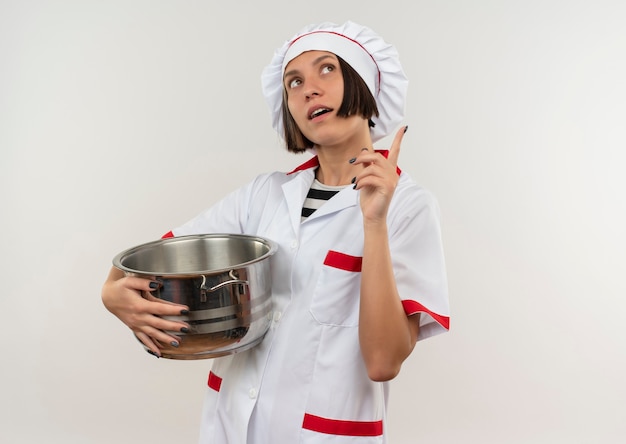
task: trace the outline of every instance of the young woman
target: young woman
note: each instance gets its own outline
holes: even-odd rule
[[[366,27],[349,22],[342,25],[326,24],[308,26],[278,49],[262,77],[264,93],[271,109],[274,126],[284,138],[289,151],[311,150],[315,156],[288,174],[277,172],[260,176],[166,236],[175,236],[216,232],[257,235],[274,240],[280,247],[272,259],[273,323],[263,341],[252,349],[213,360],[203,412],[200,443],[386,443],[385,422],[389,380],[395,377],[419,340],[448,330],[449,319],[446,277],[436,201],[430,193],[414,183],[397,165],[401,142],[408,127],[399,127],[389,151],[375,151],[372,143],[391,133],[402,121],[407,82],[394,48]],[[187,324],[161,319],[161,315],[179,315],[186,307],[141,298],[141,292],[153,289],[147,280],[124,276],[118,269],[112,269],[101,294],[106,307],[124,322],[157,357],[162,343],[177,345],[179,338],[165,331],[186,331]]]

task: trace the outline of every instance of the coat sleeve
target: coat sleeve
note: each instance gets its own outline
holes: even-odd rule
[[[411,182],[405,183],[397,191],[392,208],[389,221],[390,231],[390,247],[397,287],[407,316],[420,313],[420,328],[418,341],[448,331],[450,316],[449,310],[447,278],[440,224],[438,203],[432,194]]]
[[[241,234],[249,234],[247,228],[250,224],[250,220],[254,215],[255,208],[258,208],[264,198],[264,191],[271,175],[260,175],[246,185],[230,193],[213,205],[182,225],[172,230],[170,235],[177,236],[216,233]]]

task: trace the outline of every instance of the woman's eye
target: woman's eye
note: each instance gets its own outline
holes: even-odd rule
[[[297,86],[301,84],[301,83],[300,79],[296,79],[298,78],[294,79],[293,79],[288,82],[288,87],[291,88],[297,87]]]
[[[334,71],[334,67],[331,65],[327,65],[322,68],[322,73],[326,73]]]

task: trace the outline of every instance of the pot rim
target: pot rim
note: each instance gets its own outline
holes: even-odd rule
[[[226,233],[212,233],[206,234],[184,235],[161,239],[137,245],[127,249],[117,254],[112,261],[114,266],[127,274],[146,276],[179,277],[192,277],[202,275],[217,274],[248,266],[267,259],[277,252],[278,246],[274,241],[266,238],[254,235]],[[151,273],[150,271],[134,269],[122,264],[122,262],[126,257],[143,249],[155,247],[161,245],[186,241],[197,239],[198,240],[207,239],[210,238],[235,238],[259,242],[269,247],[268,251],[262,255],[252,260],[236,264],[231,267],[227,267],[207,270],[196,270],[192,272],[181,273],[179,272],[167,272]]]

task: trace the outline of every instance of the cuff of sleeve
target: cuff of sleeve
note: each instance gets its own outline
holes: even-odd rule
[[[449,330],[449,326],[450,320],[449,316],[445,316],[434,312],[428,309],[421,304],[415,301],[411,300],[403,300],[402,302],[405,313],[409,316],[414,314],[423,312],[429,315],[440,325],[447,330]]]

